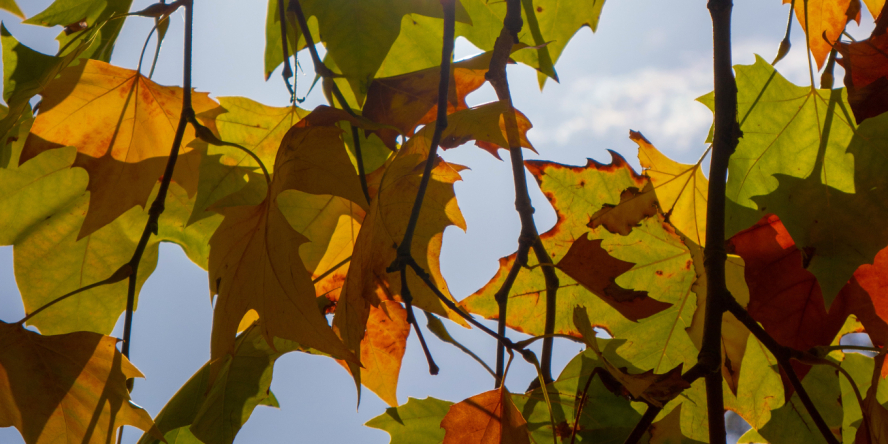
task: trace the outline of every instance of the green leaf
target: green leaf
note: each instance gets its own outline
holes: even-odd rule
[[[282,0],[268,0],[266,23],[266,40],[264,62],[265,77],[267,81],[275,69],[283,63],[282,43],[279,8],[278,2]],[[288,37],[288,52],[291,57],[300,50],[307,46],[294,14],[286,13],[286,22]],[[308,25],[312,35],[318,35],[317,20],[312,18],[307,18]],[[295,66],[291,66],[295,75],[298,71]],[[283,0],[285,10],[288,4],[288,0]]]
[[[540,70],[539,79],[541,89],[544,84],[547,76],[557,80],[557,76],[554,66],[569,41],[578,30],[586,26],[596,31],[605,0],[522,0],[522,16],[525,26],[519,34],[519,42],[532,46],[544,45],[533,51],[522,51],[514,54],[513,59]],[[461,0],[472,19],[472,25],[457,24],[456,34],[465,37],[476,46],[485,51],[492,50],[496,39],[499,35],[502,28],[506,10],[506,3],[486,0]],[[534,11],[534,16],[527,16],[530,10]]]
[[[84,21],[90,28],[100,26],[97,37],[97,44],[91,47],[83,53],[82,57],[109,62],[118,35],[123,26],[124,21],[122,16],[128,13],[133,0],[56,0],[53,4],[40,13],[24,21],[24,23],[49,27],[58,26],[64,27]],[[64,32],[60,33],[57,39],[60,45],[60,53],[64,52],[67,46],[80,37],[82,33],[87,31],[78,31],[68,35]]]
[[[592,350],[587,350],[575,356],[564,368],[556,381],[546,386],[552,406],[556,426],[555,435],[561,438],[561,442],[570,442],[576,422],[576,405],[585,394],[586,398],[577,429],[576,442],[623,442],[641,417],[628,399],[611,391],[603,384],[600,374],[607,374],[604,364]],[[553,443],[553,432],[548,409],[541,389],[537,388],[533,392],[512,394],[513,401],[526,420],[534,443]],[[598,340],[603,351],[615,364],[625,366],[630,365],[614,353],[625,341],[619,340]]]
[[[739,443],[766,442],[775,443],[806,443],[817,444],[826,442],[822,436],[799,398],[798,393],[794,393],[790,401],[780,408],[772,411],[771,420],[760,429],[751,429],[738,440]],[[842,407],[840,403],[840,388],[835,369],[824,365],[814,365],[804,378],[803,385],[810,396],[815,406],[831,430],[839,430],[842,424]]]
[[[14,0],[0,0],[0,8],[9,12],[17,16],[22,19],[26,19],[23,13]]]
[[[10,131],[19,121],[28,108],[30,99],[39,94],[51,80],[80,55],[89,45],[89,40],[83,41],[72,51],[62,57],[48,56],[33,50],[19,42],[11,35],[4,25],[0,25],[0,42],[2,46],[3,74],[3,98],[9,107],[8,111],[0,122],[0,140],[5,140]],[[8,148],[2,147],[0,151],[6,153]],[[8,159],[8,154],[4,154],[0,159]],[[6,167],[6,162],[0,162],[0,167]]]
[[[429,397],[421,400],[410,397],[404,405],[387,408],[386,412],[368,421],[366,426],[383,430],[391,435],[391,444],[439,444],[443,441],[445,432],[439,425],[453,403]]]
[[[888,137],[884,118],[856,127],[844,89],[820,90],[792,85],[759,56],[754,65],[735,67],[737,75],[740,127],[744,134],[730,162],[727,189],[727,232],[731,235],[754,224],[763,214],[772,213],[778,215],[799,248],[805,252],[805,266],[818,278],[827,308],[859,265],[873,262],[876,253],[888,244],[888,228],[882,228],[888,215],[887,181],[882,173],[888,166],[884,153]],[[711,95],[700,100],[711,107]]]
[[[231,444],[239,430],[246,422],[257,405],[279,405],[270,390],[274,361],[285,353],[302,349],[298,344],[276,338],[273,347],[268,344],[257,325],[253,325],[238,336],[233,352],[225,357],[220,372],[212,386],[208,388],[209,363],[200,368],[178,391],[156,417],[155,422],[169,443],[189,444],[194,443],[217,444],[222,443]],[[144,433],[138,444],[158,444],[162,442]]]
[[[318,21],[318,29],[327,50],[327,57],[332,58],[342,73],[349,81],[361,104],[372,79],[376,74],[399,35],[402,19],[405,15],[413,13],[428,17],[443,18],[443,8],[438,0],[369,0],[358,2],[347,0],[302,0],[302,6],[306,17],[315,16]],[[468,16],[463,8],[457,3],[457,20],[465,23],[469,22]]]

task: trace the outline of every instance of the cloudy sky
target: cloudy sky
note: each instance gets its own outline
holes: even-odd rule
[[[704,140],[711,123],[711,112],[693,99],[711,91],[711,22],[703,0],[606,0],[597,34],[583,28],[570,43],[556,66],[562,83],[549,82],[541,94],[533,70],[519,65],[509,70],[515,104],[535,124],[528,136],[540,154],[527,156],[580,165],[589,157],[609,163],[607,148],[619,152],[638,168],[635,144],[628,139],[629,129],[640,131],[657,147],[677,160],[693,163],[706,148]],[[132,360],[148,377],[138,381],[132,397],[153,415],[207,359],[212,314],[205,273],[188,261],[177,246],[164,244],[157,269],[143,289],[134,325]],[[366,390],[359,410],[355,410],[356,395],[350,376],[332,360],[292,353],[278,360],[272,387],[283,407],[279,410],[259,406],[238,437],[238,442],[288,443],[293,442],[341,442],[386,443],[389,435],[361,424],[384,411],[385,404]],[[515,251],[519,225],[514,210],[510,166],[479,150],[467,147],[446,152],[446,160],[471,166],[455,189],[469,230],[447,229],[441,265],[454,295],[462,299],[483,285],[494,274],[498,258]],[[215,96],[245,96],[270,105],[286,106],[288,95],[277,71],[268,83],[263,80],[265,1],[196,0],[194,86]],[[471,360],[433,337],[429,342],[442,373],[433,378],[412,335],[401,372],[399,399],[430,396],[457,401],[492,387],[492,379]],[[757,52],[771,61],[784,32],[788,8],[778,0],[746,0],[734,6],[734,62],[749,65]],[[166,85],[181,84],[181,42],[183,16],[176,13],[154,80]],[[0,319],[11,322],[22,317],[22,306],[14,284],[11,247],[0,248]],[[129,20],[116,47],[113,63],[132,68],[150,27],[149,21]],[[54,53],[56,31],[20,25],[14,16],[0,13],[11,33],[36,50]],[[796,24],[791,54],[777,66],[781,73],[798,84],[807,84],[808,74],[802,37]],[[462,331],[454,326],[450,331],[484,357],[493,357],[493,342],[477,332]],[[554,224],[554,213],[536,189],[536,216],[541,233]],[[508,384],[516,390],[524,389],[536,372],[518,363],[510,372]],[[558,369],[581,349],[577,344],[559,342],[555,351]],[[18,1],[28,17],[50,5],[50,0]],[[472,105],[496,99],[487,86],[469,98]],[[0,429],[0,443],[22,443],[15,429]],[[462,40],[457,46],[458,59],[478,52]],[[303,106],[312,107],[324,99],[314,92]],[[312,79],[311,74],[299,78],[301,96]],[[127,428],[125,442],[135,442],[138,434]],[[149,1],[135,0],[134,10],[149,5]],[[864,13],[863,26],[870,29],[872,19]],[[303,66],[311,73],[311,62],[306,59]],[[122,319],[114,335],[121,336]]]

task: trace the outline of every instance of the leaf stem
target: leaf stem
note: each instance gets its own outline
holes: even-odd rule
[[[284,67],[282,71],[282,76],[285,82],[287,88],[290,94],[290,102],[294,104],[296,96],[296,91],[290,82],[290,78],[293,77],[293,71],[290,62],[290,56],[288,48],[288,36],[284,2],[284,0],[277,0],[278,6],[278,12],[281,30],[282,50]]]
[[[130,276],[132,271],[128,263],[126,263],[108,278],[103,280],[77,289],[59,297],[49,302],[38,308],[17,322],[17,324],[22,325],[26,322],[51,306],[79,293],[101,286],[115,283],[123,280]]]
[[[534,209],[531,202],[527,186],[522,149],[506,71],[506,67],[513,44],[519,41],[517,37],[523,26],[521,15],[521,0],[507,0],[507,10],[501,32],[496,41],[486,77],[493,87],[499,100],[507,105],[504,117],[516,195],[515,206],[521,221],[521,234],[519,238],[519,246],[526,244],[532,248],[543,272],[546,284],[546,313],[544,334],[548,335],[554,332],[557,291],[559,282],[552,260],[541,241],[533,217]],[[543,341],[541,367],[546,383],[553,381],[551,368],[553,341],[553,337],[548,337]],[[500,318],[500,322],[505,322],[505,318]]]
[[[502,286],[497,292],[494,297],[498,305],[498,316],[497,320],[498,324],[497,333],[504,338],[506,334],[508,295],[513,285],[522,266],[526,265],[527,261],[527,254],[529,250],[529,244],[523,242],[519,247],[515,260]],[[504,377],[505,346],[501,343],[497,343],[495,383],[495,387],[499,387]]]
[[[732,314],[774,355],[787,377],[818,429],[829,444],[840,444],[815,406],[791,365],[790,359],[793,355],[793,350],[780,344],[767,333],[733,297],[727,297],[725,306],[728,312]]]
[[[326,78],[330,78],[332,92],[342,108],[353,117],[357,117],[357,114],[351,108],[335,81],[331,79],[337,76],[322,62],[316,48],[299,0],[290,0],[288,9],[294,12],[312,58],[316,73],[320,76]],[[360,182],[364,194],[368,204],[371,202],[363,160],[358,129],[352,124],[351,129]]]
[[[413,298],[408,287],[406,273],[400,273],[402,290],[401,295],[406,307],[408,323],[413,326],[421,345],[429,366],[429,373],[436,376],[439,372],[439,368],[436,364],[429,350],[421,330],[416,319],[412,303]]]

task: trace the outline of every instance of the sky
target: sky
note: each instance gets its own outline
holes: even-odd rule
[[[638,170],[637,147],[628,137],[630,129],[640,132],[666,155],[685,163],[694,163],[706,149],[705,138],[711,124],[711,111],[694,99],[712,90],[711,21],[704,0],[606,0],[596,34],[581,28],[566,48],[556,66],[561,83],[548,82],[541,94],[535,71],[525,66],[510,66],[509,75],[515,105],[535,126],[527,135],[540,154],[526,152],[526,157],[582,166],[588,157],[609,164],[609,149],[621,154]],[[143,287],[133,327],[131,360],[148,378],[136,381],[132,399],[154,416],[182,384],[208,359],[212,311],[206,273],[188,260],[177,245],[162,244],[157,269]],[[258,407],[237,437],[237,443],[346,442],[387,443],[388,434],[361,424],[383,412],[386,405],[366,389],[358,410],[353,380],[343,368],[328,358],[292,353],[277,360],[272,387],[282,408]],[[485,284],[495,273],[498,259],[515,251],[519,229],[508,155],[501,162],[482,150],[466,146],[443,153],[447,161],[470,166],[454,189],[469,228],[465,232],[451,226],[445,233],[441,261],[442,271],[454,296],[461,300]],[[289,96],[277,70],[266,83],[263,74],[264,33],[266,2],[256,0],[195,0],[194,87],[215,97],[242,96],[273,106],[287,106]],[[398,401],[429,396],[456,401],[493,388],[493,379],[470,358],[429,334],[426,339],[442,372],[431,377],[419,345],[411,333],[401,372]],[[771,61],[784,34],[789,6],[778,0],[745,0],[734,4],[733,43],[734,64],[752,64],[756,53]],[[181,45],[184,16],[180,10],[173,17],[153,81],[165,85],[181,85]],[[11,323],[23,317],[22,304],[14,283],[12,247],[1,247],[0,252],[0,319]],[[128,19],[116,46],[112,63],[133,69],[153,20]],[[0,11],[0,18],[18,40],[43,53],[55,53],[58,30],[21,25],[16,17]],[[792,52],[776,66],[785,77],[801,86],[810,83],[801,31],[795,23]],[[447,324],[452,335],[492,363],[495,343],[483,334]],[[530,186],[540,233],[554,225],[554,213],[531,178]],[[533,368],[518,362],[511,368],[506,385],[514,391],[522,391],[536,374]],[[556,341],[554,368],[558,371],[582,348],[576,343]],[[298,77],[299,96],[305,95],[313,76],[311,61],[304,54],[299,57],[305,72]],[[45,8],[51,0],[19,0],[19,4],[29,18]],[[496,100],[491,87],[487,86],[467,98],[471,105]],[[0,443],[16,444],[23,442],[15,428],[0,429]],[[457,60],[480,52],[464,40],[457,41]],[[866,36],[873,20],[864,12],[861,30],[850,29],[852,35]],[[302,106],[309,109],[325,101],[315,90]],[[124,442],[133,444],[141,433],[129,427],[124,431]],[[134,0],[133,11],[149,5],[150,1]],[[122,337],[122,317],[112,335]],[[841,67],[836,67],[837,85],[842,79]]]

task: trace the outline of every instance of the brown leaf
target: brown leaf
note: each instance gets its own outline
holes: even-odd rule
[[[621,288],[614,279],[632,268],[635,264],[612,257],[601,247],[602,239],[588,240],[588,234],[584,234],[573,243],[567,253],[556,266],[561,270],[618,311],[629,320],[636,321],[651,316],[671,306],[671,304],[658,301],[648,296],[646,292]]]
[[[442,444],[529,444],[530,440],[526,422],[512,401],[509,392],[502,387],[479,394],[451,406],[447,414],[441,422],[441,427],[445,429],[445,436]]]
[[[63,443],[103,444],[116,441],[117,428],[124,425],[130,425],[151,433],[156,439],[164,439],[146,411],[132,403],[126,385],[126,379],[144,376],[116,348],[117,339],[90,332],[78,332],[61,335],[45,336],[26,330],[16,324],[8,324],[0,321],[0,427],[16,426],[27,444]]]
[[[648,182],[642,191],[635,187],[630,187],[622,191],[620,195],[620,202],[616,205],[606,204],[592,216],[588,226],[593,229],[604,226],[609,232],[625,236],[644,219],[657,214],[658,208],[657,198],[652,184]]]
[[[849,43],[840,42],[835,46],[843,58],[836,60],[845,70],[844,82],[848,92],[848,99],[858,125],[867,118],[874,117],[888,110],[888,51],[888,34],[881,34],[868,39]]]
[[[157,85],[134,71],[116,67],[100,61],[87,60],[77,66],[66,69],[42,91],[43,101],[20,158],[21,164],[50,149],[71,146],[77,147],[77,156],[73,166],[86,169],[90,177],[88,188],[91,194],[88,213],[78,235],[78,240],[109,223],[134,206],[144,206],[153,188],[163,173],[181,113],[182,88]],[[204,93],[192,93],[195,111],[199,113],[219,106]],[[180,153],[187,153],[186,145],[195,138],[192,128],[187,126]]]
[[[867,392],[862,408],[863,422],[856,432],[855,443],[860,444],[888,444],[888,409],[881,405],[877,399],[878,385],[882,379],[879,369],[883,367],[886,355],[883,352],[875,358],[875,369],[872,379],[872,383]]]

